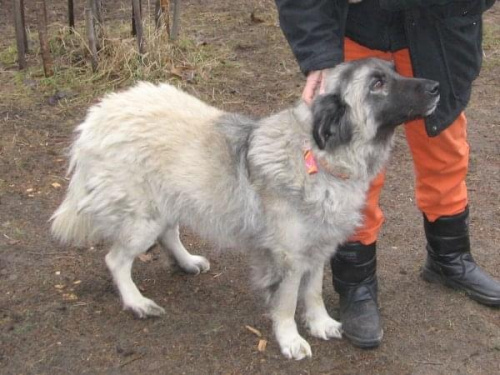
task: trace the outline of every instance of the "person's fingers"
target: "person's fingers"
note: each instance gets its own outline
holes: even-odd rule
[[[323,75],[323,71],[311,71],[307,77],[305,86],[302,93],[302,99],[309,105],[311,104],[319,89],[320,94],[323,87],[323,92],[324,92]]]
[[[319,81],[320,71],[311,71],[308,75],[306,79],[306,82],[303,90],[302,97],[305,102],[309,105],[311,104],[313,97],[314,99],[315,92],[319,83]]]
[[[317,94],[321,95],[325,93],[325,85],[326,87],[324,76],[325,76],[324,71],[321,71],[320,81],[318,93]]]
[[[313,98],[316,85],[317,84],[313,81],[307,80],[302,93],[302,98],[309,106],[311,103]]]

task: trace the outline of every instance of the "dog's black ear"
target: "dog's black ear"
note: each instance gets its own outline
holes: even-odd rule
[[[346,117],[346,104],[342,102],[340,96],[335,94],[322,95],[317,97],[312,106],[313,122],[313,136],[319,148],[324,149],[329,141],[333,148],[342,144],[350,142],[352,135],[352,127]]]

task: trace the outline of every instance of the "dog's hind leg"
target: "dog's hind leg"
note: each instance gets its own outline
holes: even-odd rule
[[[184,272],[192,274],[198,274],[201,272],[207,272],[210,268],[210,264],[208,260],[201,256],[190,254],[183,245],[179,236],[179,225],[177,224],[172,226],[167,227],[165,231],[159,236],[159,242],[163,249],[171,254],[179,266]]]
[[[143,225],[138,224],[129,227],[135,228],[134,233],[136,236],[127,241],[123,239],[117,241],[112,245],[111,249],[105,258],[106,263],[120,294],[125,309],[132,310],[138,317],[143,318],[150,316],[158,316],[165,313],[164,309],[151,300],[143,296],[135,284],[132,279],[131,273],[133,262],[136,256],[146,251],[149,247],[153,245],[156,239],[156,232],[155,225]]]
[[[325,307],[322,295],[322,291],[324,264],[320,263],[314,267],[304,275],[301,288],[301,296],[304,302],[305,311],[304,316],[304,321],[312,336],[326,340],[333,338],[341,338],[341,323],[330,317]]]
[[[296,309],[299,288],[303,272],[299,264],[287,269],[278,285],[275,285],[270,299],[271,305],[271,315],[273,323],[273,329],[280,346],[282,354],[288,358],[299,360],[312,355],[310,346],[308,342],[299,335],[294,317]]]

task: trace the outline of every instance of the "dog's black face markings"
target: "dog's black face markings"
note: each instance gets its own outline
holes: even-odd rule
[[[352,138],[352,130],[351,125],[346,116],[346,104],[343,102],[338,94],[328,94],[319,96],[312,104],[313,124],[313,136],[315,141],[320,149],[325,149],[328,142],[329,147],[333,149],[341,145],[349,143]]]
[[[314,101],[312,106],[313,124],[313,136],[315,141],[320,149],[332,149],[351,142],[354,133],[353,124],[349,121],[350,107],[346,104],[342,93],[352,92],[356,95],[350,97],[350,104],[366,108],[369,123],[375,123],[376,131],[373,141],[378,142],[386,142],[394,132],[396,126],[414,119],[428,116],[436,107],[439,97],[438,83],[430,80],[404,77],[396,72],[394,64],[377,59],[354,60],[342,69],[342,73],[338,76],[335,92],[318,96]],[[352,87],[353,82],[358,82]],[[364,126],[362,123],[356,126]]]
[[[392,67],[388,64],[383,63],[370,75],[367,102],[374,111],[374,118],[378,126],[375,141],[384,141],[388,139],[398,125],[412,120],[418,118],[424,117],[430,114],[436,106],[439,99],[439,85],[436,81],[403,77],[396,73]]]

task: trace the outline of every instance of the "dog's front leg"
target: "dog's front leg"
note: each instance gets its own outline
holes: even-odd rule
[[[341,323],[330,317],[325,307],[322,295],[322,291],[324,264],[320,262],[304,275],[301,290],[302,298],[304,302],[305,311],[304,316],[304,321],[312,336],[326,340],[333,338],[341,338]]]
[[[299,289],[303,272],[299,267],[295,267],[286,271],[283,277],[272,294],[271,299],[271,313],[274,331],[282,352],[287,358],[299,360],[312,355],[310,346],[306,340],[302,338],[298,332],[296,323],[294,318],[295,314]]]

